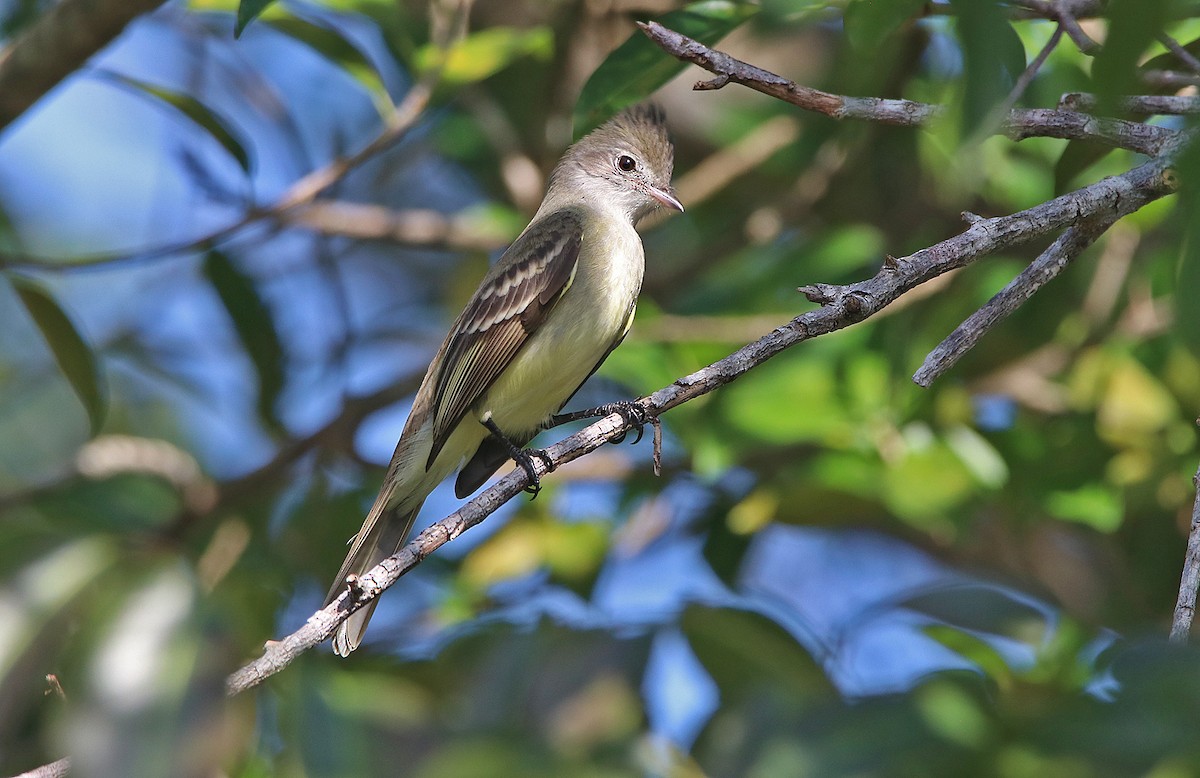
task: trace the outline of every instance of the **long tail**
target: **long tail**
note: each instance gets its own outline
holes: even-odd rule
[[[326,606],[344,590],[346,577],[351,574],[362,575],[383,560],[395,553],[406,540],[423,500],[412,506],[410,501],[399,510],[388,507],[386,497],[382,494],[367,517],[336,577],[325,602]],[[340,625],[333,639],[334,652],[340,656],[346,657],[361,644],[366,628],[377,603],[377,599],[352,615]]]

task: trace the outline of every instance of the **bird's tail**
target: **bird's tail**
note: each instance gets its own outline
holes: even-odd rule
[[[399,506],[389,506],[385,495],[381,495],[366,519],[336,577],[325,602],[326,606],[344,591],[346,576],[364,574],[380,562],[395,553],[406,540],[423,500],[412,506],[410,500]],[[377,598],[353,614],[339,626],[333,640],[334,652],[340,656],[346,657],[361,644],[366,628],[377,603]]]

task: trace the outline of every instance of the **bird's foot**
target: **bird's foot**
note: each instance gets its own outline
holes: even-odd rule
[[[541,489],[539,476],[534,463],[534,458],[541,459],[546,472],[552,472],[556,469],[556,465],[544,449],[524,449],[517,445],[503,433],[491,418],[481,421],[492,435],[504,445],[510,458],[525,471],[529,482],[524,491],[528,492],[533,500],[539,494]]]
[[[551,418],[550,426],[557,426],[564,423],[592,418],[600,418],[615,413],[620,414],[627,425],[638,433],[632,444],[639,443],[643,436],[645,425],[651,421],[649,415],[644,407],[636,400],[624,400],[601,405],[594,408],[557,415]],[[611,442],[615,444],[620,443],[626,438],[626,432],[622,432],[618,437],[613,438]]]

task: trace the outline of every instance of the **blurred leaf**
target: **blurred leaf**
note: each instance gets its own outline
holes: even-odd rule
[[[593,73],[581,91],[573,116],[574,137],[578,138],[625,107],[644,99],[682,70],[686,64],[665,53],[639,31],[608,56]],[[758,12],[758,6],[724,0],[705,0],[667,14],[656,20],[665,27],[688,36],[706,45],[712,45]]]
[[[276,422],[275,403],[283,387],[285,378],[283,350],[269,308],[259,295],[252,279],[242,273],[232,261],[219,251],[211,250],[204,260],[204,270],[230,317],[236,333],[247,353],[257,373],[259,385],[259,412],[263,419],[272,422]]]
[[[374,64],[352,43],[333,26],[320,24],[319,16],[316,22],[299,18],[289,13],[272,13],[263,18],[263,22],[310,48],[318,54],[339,67],[363,86],[376,108],[381,114],[390,109],[391,99],[380,75]]]
[[[491,28],[475,32],[458,41],[447,51],[431,43],[417,52],[416,63],[419,70],[427,71],[439,65],[443,68],[440,75],[442,84],[457,86],[482,80],[502,70],[518,58],[529,56],[545,61],[553,55],[553,30],[545,26],[526,29],[507,27]]]
[[[1022,42],[1007,18],[1004,5],[996,0],[950,0],[955,12],[956,26],[964,61],[963,111],[961,135],[969,138],[978,130],[986,131],[985,123],[998,117],[989,116],[994,108],[1004,100],[1026,65],[1025,52]]]
[[[1179,415],[1178,405],[1161,381],[1133,357],[1125,357],[1116,361],[1105,385],[1098,407],[1096,425],[1101,436],[1115,443],[1128,443],[1164,428]]]
[[[956,629],[997,634],[1035,644],[1043,641],[1053,612],[1045,606],[1040,609],[1034,606],[1031,599],[998,585],[975,583],[964,583],[924,589],[902,600],[903,606],[943,622]]]
[[[1114,114],[1119,96],[1138,93],[1139,86],[1137,65],[1166,22],[1167,0],[1111,0],[1106,7],[1106,13],[1109,18],[1108,31],[1102,48],[1095,58],[1092,69],[1094,88],[1100,99],[1099,113]]]
[[[274,0],[240,0],[237,11],[236,23],[234,33],[235,38],[239,37],[248,24],[260,15],[267,6],[274,2]]]
[[[21,681],[8,675],[25,650],[35,643],[38,633],[69,603],[92,586],[97,578],[118,559],[118,549],[107,539],[90,535],[72,541],[33,561],[26,561],[25,567],[13,575],[9,575],[0,591],[0,611],[4,614],[5,628],[0,636],[0,690]]]
[[[1102,532],[1112,532],[1120,528],[1124,517],[1124,506],[1120,495],[1115,491],[1100,484],[1089,484],[1074,490],[1052,492],[1046,498],[1046,508],[1050,513],[1060,519],[1084,524]]]
[[[48,345],[61,371],[82,403],[89,417],[92,435],[97,434],[103,423],[106,412],[107,404],[98,365],[95,356],[70,319],[53,298],[41,285],[25,277],[10,275],[8,279]]]
[[[739,687],[768,684],[787,695],[800,698],[815,694],[824,695],[830,688],[828,680],[809,652],[782,626],[760,614],[748,611],[692,605],[683,613],[681,627],[694,653],[724,692],[731,692]]]
[[[889,2],[879,2],[875,0],[851,0],[844,11],[844,24],[847,36],[852,46],[863,53],[874,53],[886,38],[898,31],[925,6],[924,0],[893,0]]]
[[[109,70],[97,69],[92,73],[138,94],[149,95],[174,108],[204,130],[230,154],[244,171],[250,172],[251,161],[245,148],[235,136],[231,126],[219,115],[194,97],[162,87]]]
[[[1074,140],[1067,143],[1055,165],[1054,172],[1054,194],[1063,194],[1070,188],[1073,180],[1079,175],[1096,163],[1113,152],[1114,148],[1095,143]]]
[[[750,380],[735,384],[728,388],[721,400],[721,407],[733,427],[763,442],[776,445],[785,445],[816,441],[836,441],[852,434],[850,420],[838,394],[835,377],[828,365],[817,360],[784,359],[761,366]]]

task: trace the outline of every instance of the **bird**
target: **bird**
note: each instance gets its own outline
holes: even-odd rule
[[[428,493],[457,469],[455,493],[460,500],[476,490],[510,458],[526,469],[534,496],[539,484],[530,456],[544,453],[521,448],[546,426],[624,338],[631,326],[644,274],[644,249],[635,225],[655,209],[684,210],[671,185],[674,152],[661,108],[645,103],[622,111],[569,147],[551,172],[544,198],[529,224],[491,268],[453,325],[425,374],[375,500],[349,550],[325,601],[328,606],[353,580],[396,552],[405,541]],[[347,617],[333,637],[334,653],[346,657],[360,645],[377,599]]]

